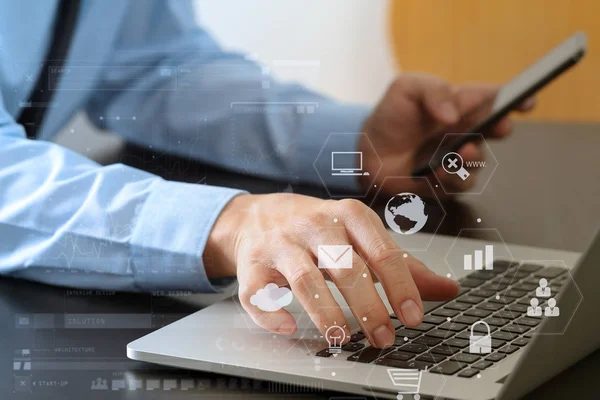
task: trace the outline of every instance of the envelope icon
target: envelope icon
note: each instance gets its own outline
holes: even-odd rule
[[[353,253],[351,245],[318,245],[318,268],[323,269],[348,269],[352,268],[352,259]]]

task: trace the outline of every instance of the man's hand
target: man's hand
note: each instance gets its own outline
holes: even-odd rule
[[[464,125],[466,116],[479,105],[488,100],[498,92],[498,86],[486,84],[466,84],[453,87],[440,78],[423,74],[405,74],[401,75],[391,86],[372,114],[365,123],[363,130],[374,147],[383,165],[376,182],[379,186],[386,176],[410,176],[415,166],[415,156],[423,144],[436,136],[450,132],[451,127]],[[448,191],[457,192],[467,190],[474,183],[474,179],[465,180],[455,179],[440,168],[434,172]],[[376,171],[380,165],[363,135],[358,149],[364,152],[365,171]],[[483,160],[483,154],[476,143],[467,143],[458,152],[466,162]],[[494,126],[492,137],[500,138],[509,134],[512,128],[512,122],[507,117]],[[406,187],[396,188],[385,188],[396,193],[401,191],[424,192],[426,183],[419,180]],[[536,99],[530,98],[519,107],[519,111],[528,111],[534,107]]]
[[[325,279],[329,278],[337,285],[370,343],[378,347],[388,347],[393,343],[395,334],[388,312],[374,285],[376,279],[382,283],[389,302],[401,322],[410,327],[420,324],[423,318],[423,300],[448,300],[458,293],[458,283],[434,273],[412,256],[404,257],[405,252],[397,247],[375,212],[356,200],[324,200],[293,194],[272,194],[268,195],[240,195],[230,202],[219,217],[209,237],[204,256],[213,261],[207,272],[210,276],[237,275],[239,283],[239,300],[256,324],[270,331],[282,334],[292,334],[297,330],[296,321],[284,308],[273,312],[265,312],[251,302],[250,298],[269,283],[290,287],[295,297],[302,305],[320,331],[325,335],[327,328],[333,325],[348,326],[343,313],[327,286]],[[348,245],[352,245],[352,269],[318,269],[317,264],[318,245]]]

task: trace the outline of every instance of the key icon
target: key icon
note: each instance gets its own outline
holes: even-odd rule
[[[454,152],[448,152],[442,159],[442,167],[446,173],[451,174],[456,174],[464,181],[471,175],[464,167],[464,162],[462,158],[458,153]]]

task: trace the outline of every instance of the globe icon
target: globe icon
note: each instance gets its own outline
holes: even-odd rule
[[[387,203],[384,214],[386,222],[390,229],[402,235],[410,235],[419,232],[425,225],[428,219],[428,216],[425,211],[425,202],[416,194],[406,192],[394,195]]]

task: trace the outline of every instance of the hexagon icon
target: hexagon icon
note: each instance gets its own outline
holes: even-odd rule
[[[411,177],[386,177],[374,197],[370,206],[380,217],[394,240],[401,245],[402,249],[409,251],[425,251],[429,246],[446,215],[445,211],[428,179],[424,177],[415,178]],[[423,181],[419,194],[407,191],[398,191],[397,188],[408,187],[414,187],[416,181]],[[433,235],[420,235],[419,232],[433,233]]]
[[[583,294],[563,260],[523,260],[516,270],[522,274],[529,274],[518,283],[522,289],[530,289],[528,293],[520,299],[520,303],[527,307],[527,310],[519,313],[515,312],[515,318],[523,318],[532,324],[520,324],[529,329],[533,335],[560,335],[564,334],[580,306],[583,300]],[[534,321],[539,321],[539,325],[532,326]],[[546,270],[540,267],[549,267]],[[515,322],[519,324],[519,319]]]
[[[386,365],[384,361],[381,365],[374,364],[366,379],[366,384],[370,391],[373,398],[378,399],[389,399],[390,393],[396,393],[404,399],[417,399],[416,395],[423,393],[422,388],[427,387],[429,398],[437,398],[447,381],[445,375],[440,373],[431,373],[425,370],[418,370],[414,359],[407,362],[407,368],[399,369],[395,367]],[[424,354],[430,354],[431,347],[427,346],[428,350]],[[410,366],[414,364],[414,369]]]
[[[514,257],[497,229],[491,228],[466,228],[460,230],[455,240],[445,256],[445,260],[453,277],[461,277],[469,274],[470,276],[461,280],[466,280],[464,287],[477,287],[480,281],[487,281],[486,288],[498,292],[503,291],[503,285],[512,283],[513,275],[509,274],[510,267],[515,266]],[[458,240],[461,239],[470,238],[469,232],[477,232],[477,237],[484,237],[484,240]],[[475,280],[471,286],[469,280]]]
[[[313,165],[315,170],[322,182],[330,197],[365,197],[373,184],[382,166],[380,159],[366,134],[362,133],[331,133],[326,140]],[[377,166],[372,170],[368,170],[365,163],[367,159],[374,160],[372,164]],[[363,137],[366,147],[359,150],[358,143]]]
[[[298,325],[298,331],[291,341],[289,336],[272,333],[258,326],[243,308],[236,293],[232,298],[238,309],[236,315],[231,316],[230,327],[224,335],[218,339],[217,348],[222,351],[235,351],[236,346],[230,346],[231,350],[226,345],[230,335],[230,341],[242,339],[243,343],[238,343],[238,347],[243,346],[245,350],[262,352],[269,355],[274,360],[279,360],[283,363],[292,362],[299,368],[315,368],[314,361],[307,354],[313,354],[327,346],[327,342],[322,339],[318,330],[310,320],[310,316],[296,299],[285,310],[291,313]]]
[[[494,172],[498,166],[498,162],[492,152],[483,135],[479,133],[446,133],[428,162],[432,170],[441,168],[444,175],[448,175],[448,180],[438,179],[440,185],[446,194],[481,194],[489,182]],[[463,140],[481,143],[482,153],[487,154],[487,159],[475,160],[464,160],[456,151],[450,150]],[[457,186],[451,183],[454,179],[458,185],[463,181],[473,180],[477,179],[478,183],[466,191],[457,191]]]

